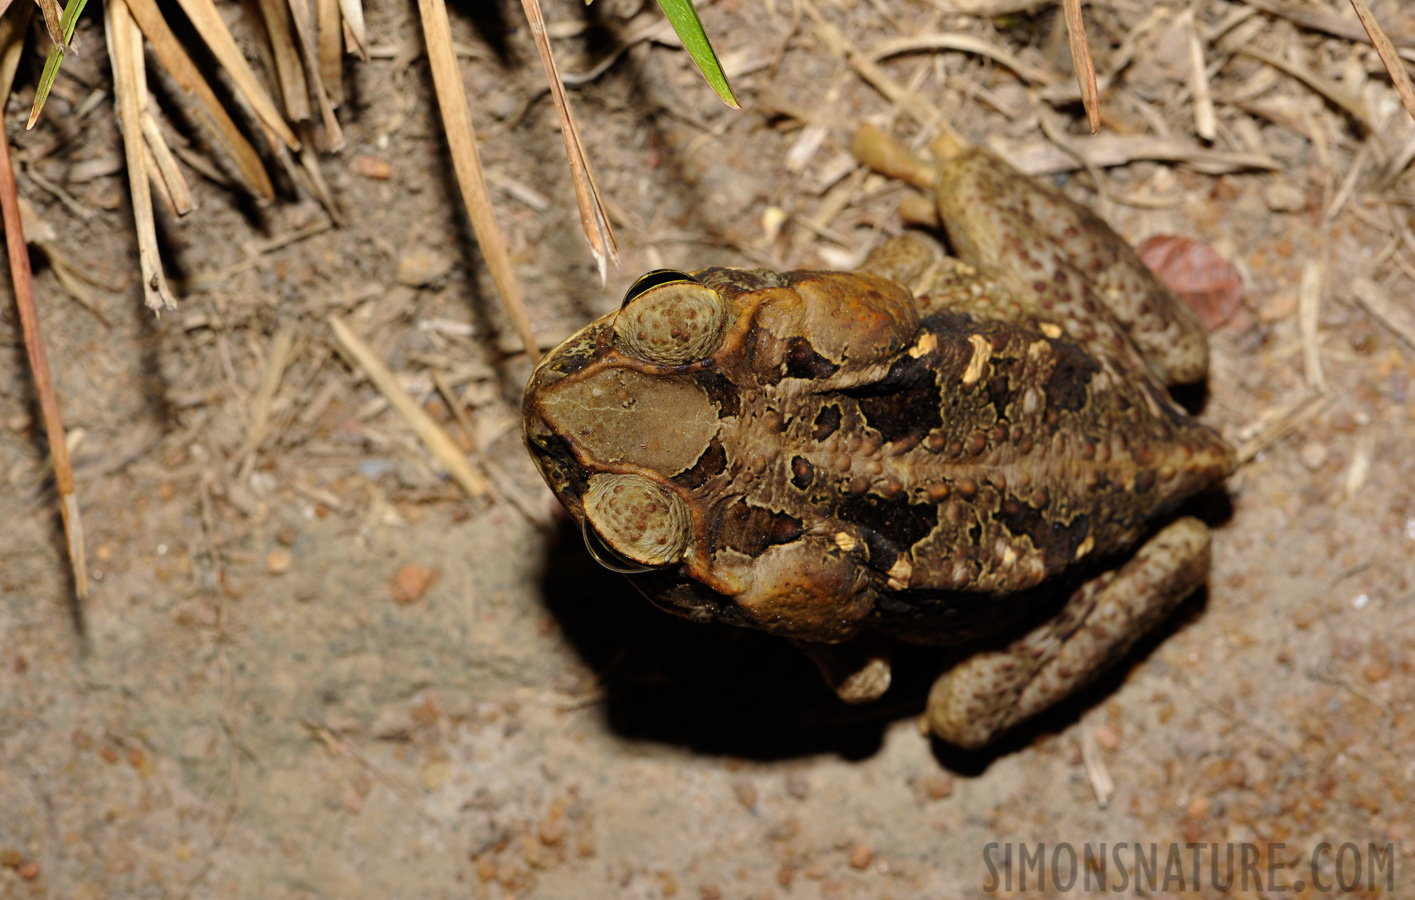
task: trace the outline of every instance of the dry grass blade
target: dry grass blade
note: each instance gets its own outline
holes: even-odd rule
[[[1096,798],[1099,808],[1106,809],[1114,794],[1115,785],[1092,729],[1081,728],[1081,745],[1083,766]]]
[[[474,498],[485,496],[492,489],[484,476],[474,468],[459,447],[398,382],[395,374],[382,363],[371,348],[339,317],[331,315],[329,322],[340,344],[389,402],[405,419],[417,435],[453,478]]]
[[[464,86],[458,69],[444,0],[418,0],[428,55],[445,131],[462,195],[477,241],[507,313],[532,361],[538,360],[539,352],[524,305],[520,287],[511,264],[505,241],[495,219],[477,149],[475,131],[471,120]]]
[[[1371,41],[1388,72],[1408,114],[1415,120],[1415,88],[1394,46],[1372,14],[1365,0],[1350,0]]]
[[[334,113],[333,104],[323,82],[320,55],[315,25],[307,0],[287,0],[295,26],[309,88],[315,95],[324,127],[329,150],[337,152],[345,146],[342,130]]]
[[[343,24],[338,0],[316,0],[316,25],[319,61],[319,75],[333,105],[337,106],[343,103]]]
[[[1299,288],[1299,329],[1302,345],[1305,377],[1308,385],[1315,393],[1326,394],[1329,389],[1321,361],[1318,328],[1325,266],[1315,260],[1308,260],[1304,266]]]
[[[45,21],[46,30],[51,41],[56,47],[66,48],[66,42],[63,35],[64,29],[61,22],[62,18],[62,9],[57,0],[35,0],[41,11]]]
[[[1063,8],[1071,54],[1090,131],[1094,135],[1099,131],[1100,121],[1099,101],[1095,70],[1086,35],[1080,0],[1063,0]]]
[[[362,0],[338,0],[347,29],[347,35],[351,38],[358,55],[366,62],[369,58],[367,40],[362,7]]]
[[[8,98],[23,50],[25,37],[32,17],[33,8],[26,3],[12,15],[6,16],[0,8],[0,98]]]
[[[310,105],[308,87],[300,50],[292,33],[291,11],[285,0],[256,0],[273,56],[276,77],[279,83],[286,114],[292,121],[299,122],[310,119],[313,111]]]
[[[176,308],[175,300],[168,289],[159,254],[149,181],[146,173],[145,144],[141,121],[147,98],[141,31],[131,15],[125,0],[110,0],[105,5],[107,36],[124,146],[137,237],[145,306],[156,311]]]
[[[170,202],[174,214],[179,217],[187,215],[196,208],[190,189],[176,162],[175,157],[161,134],[155,118],[149,110],[143,110],[141,124],[151,166],[158,173],[154,183],[161,186]]]
[[[1191,8],[1181,15],[1181,23],[1188,40],[1191,67],[1190,78],[1190,85],[1193,101],[1196,133],[1206,141],[1212,142],[1217,135],[1217,122],[1202,45],[1195,22],[1194,12]]]
[[[244,482],[253,468],[257,451],[267,435],[273,401],[292,356],[297,330],[296,323],[288,320],[283,322],[271,342],[261,383],[252,404],[252,413],[246,440],[241,450],[241,461],[237,477],[238,482]]]
[[[602,283],[606,275],[606,260],[618,264],[619,255],[616,239],[604,208],[600,194],[555,62],[538,0],[521,0],[544,68],[561,125],[584,233],[598,264]]]
[[[1370,279],[1362,276],[1357,276],[1352,282],[1352,291],[1358,301],[1370,312],[1415,350],[1415,314],[1408,304],[1400,304],[1393,301],[1382,287]]]
[[[1269,155],[1254,153],[1238,153],[1208,149],[1188,142],[1147,135],[1135,136],[1105,133],[1087,140],[1072,148],[1092,165],[1102,167],[1122,165],[1139,160],[1149,160],[1182,163],[1198,171],[1210,174],[1224,174],[1248,169],[1279,171],[1284,166]],[[1073,155],[1048,142],[1031,142],[1015,145],[989,141],[989,145],[1022,171],[1034,175],[1051,174],[1074,170],[1081,167]]]
[[[803,5],[815,23],[818,36],[830,51],[843,57],[859,76],[924,128],[941,128],[952,137],[958,137],[948,126],[940,109],[914,91],[894,80],[875,60],[852,45],[837,26],[825,19],[813,5],[808,2]],[[880,45],[886,50],[894,50],[891,46]],[[883,53],[880,58],[894,53]]]
[[[1244,45],[1239,47],[1233,48],[1234,52],[1246,54],[1270,65],[1297,79],[1339,107],[1371,133],[1375,133],[1375,128],[1362,104],[1333,82],[1319,75],[1307,67],[1250,45]]]
[[[1308,7],[1295,6],[1275,0],[1243,0],[1247,5],[1293,22],[1307,28],[1321,31],[1350,40],[1367,42],[1371,37],[1361,25],[1340,16]],[[1403,34],[1390,39],[1396,46],[1407,49],[1415,49],[1415,35]]]
[[[196,99],[198,118],[216,142],[233,162],[251,190],[265,198],[274,198],[273,185],[256,150],[240,131],[167,24],[154,0],[129,0],[128,9],[151,44],[158,59],[177,84]]]
[[[973,54],[990,59],[1010,69],[1030,83],[1041,85],[1050,85],[1057,82],[1060,76],[1054,71],[1037,67],[1027,63],[1005,49],[975,36],[949,33],[933,33],[885,41],[875,46],[869,53],[870,59],[877,61],[896,55],[927,50],[949,50]]]
[[[300,144],[293,131],[284,119],[241,52],[212,0],[179,0],[180,5],[213,54],[228,74],[258,119],[292,150],[299,150]]]
[[[0,211],[2,215],[13,286],[26,350],[38,398],[52,460],[56,486],[61,500],[61,515],[77,594],[80,599],[87,597],[86,549],[63,421],[52,382],[34,296],[28,249],[23,232],[17,189],[7,137],[0,114]]]

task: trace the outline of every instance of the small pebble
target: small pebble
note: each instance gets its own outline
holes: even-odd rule
[[[1093,733],[1096,743],[1101,747],[1107,750],[1114,750],[1118,748],[1119,744],[1119,736],[1116,730],[1110,725],[1103,725],[1096,728]]]
[[[1263,199],[1269,209],[1275,212],[1300,212],[1306,210],[1308,204],[1306,193],[1290,182],[1285,180],[1276,180],[1267,186],[1263,191]]]
[[[393,599],[400,605],[408,605],[418,600],[438,581],[440,574],[438,570],[411,563],[399,568],[393,577],[392,584]]]
[[[862,842],[856,844],[851,851],[849,857],[849,863],[854,869],[862,870],[868,867],[873,858],[873,851],[871,847]]]
[[[411,249],[400,258],[397,271],[397,279],[399,283],[412,287],[428,287],[442,280],[453,269],[453,260],[445,254],[424,246],[420,246]]]
[[[1308,469],[1314,471],[1320,469],[1330,456],[1329,448],[1324,443],[1314,440],[1309,440],[1300,448],[1300,456],[1303,463]]]
[[[436,791],[446,783],[451,772],[450,764],[446,761],[440,760],[431,762],[424,766],[420,774],[423,785],[427,791]]]
[[[1320,616],[1320,609],[1314,604],[1309,603],[1300,607],[1293,613],[1292,620],[1294,625],[1299,629],[1304,630],[1312,625]]]
[[[539,836],[541,841],[547,845],[555,845],[561,842],[564,838],[566,830],[562,817],[551,815],[541,820],[539,827]]]
[[[757,790],[752,782],[744,778],[733,781],[733,791],[739,803],[744,807],[750,810],[755,808],[757,801]]]
[[[37,861],[32,860],[21,864],[16,870],[21,877],[26,880],[35,880],[39,875],[41,870],[40,865]]]
[[[267,569],[271,574],[280,575],[289,572],[293,565],[293,556],[290,551],[282,547],[278,547],[269,553],[266,561]]]
[[[353,163],[354,171],[361,176],[374,180],[388,180],[391,176],[391,164],[385,160],[377,157],[361,155],[354,158]]]
[[[918,800],[922,802],[927,801],[935,802],[946,798],[952,795],[954,788],[953,777],[931,774],[911,780]]]

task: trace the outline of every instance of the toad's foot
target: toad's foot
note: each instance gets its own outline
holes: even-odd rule
[[[968,749],[982,747],[1004,731],[1085,686],[1126,653],[1135,640],[1167,616],[1205,580],[1210,558],[1210,532],[1206,525],[1193,518],[1180,518],[1156,534],[1118,571],[1101,575],[1079,588],[1058,615],[1001,650],[979,653],[939,677],[931,691],[925,716],[929,728],[939,738]]]

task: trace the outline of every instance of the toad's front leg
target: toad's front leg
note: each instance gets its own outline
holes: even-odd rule
[[[1126,653],[1136,640],[1166,617],[1206,579],[1210,558],[1210,532],[1206,525],[1194,518],[1181,518],[1157,533],[1119,570],[1103,574],[1079,588],[1056,616],[1000,650],[981,652],[945,673],[933,684],[925,719],[933,734],[960,747],[975,749],[988,744],[999,734],[1085,686]]]

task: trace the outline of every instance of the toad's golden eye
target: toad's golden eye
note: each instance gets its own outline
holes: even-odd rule
[[[687,274],[672,270],[657,270],[643,276],[630,287],[613,325],[615,346],[624,352],[647,362],[663,365],[681,365],[709,356],[720,345],[731,318],[731,312],[725,299],[716,291],[698,282]]]
[[[657,269],[646,273],[634,282],[626,291],[621,303],[621,309],[644,294],[662,285],[677,283],[699,283],[692,275],[678,270],[668,269]]]
[[[583,499],[585,539],[591,553],[602,564],[617,571],[637,572],[668,565],[681,559],[691,536],[690,516],[685,502],[673,491],[643,476],[630,474],[599,474],[592,477]]]

